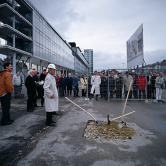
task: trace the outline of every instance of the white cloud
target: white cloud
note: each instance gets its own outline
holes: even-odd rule
[[[162,61],[166,56],[165,46],[166,40],[166,35],[165,31],[166,25],[166,9],[165,11],[166,1],[164,0],[104,0],[63,0],[59,1],[55,0],[39,0],[31,0],[39,10],[55,29],[61,34],[63,38],[69,42],[76,42],[81,49],[81,50],[89,48],[94,50],[94,64],[95,68],[102,68],[107,66],[122,67],[124,62],[127,67],[126,50],[126,42],[132,35],[139,26],[143,23],[144,29],[144,44],[145,60],[147,64],[153,62],[158,61]]]

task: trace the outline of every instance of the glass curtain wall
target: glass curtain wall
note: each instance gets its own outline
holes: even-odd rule
[[[72,54],[72,50],[69,48],[67,44],[55,31],[39,13],[35,11],[33,13],[33,36],[34,52],[34,56],[49,62],[51,62],[69,69],[74,70],[74,58]]]

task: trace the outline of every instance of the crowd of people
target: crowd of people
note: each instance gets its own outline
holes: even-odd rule
[[[121,73],[117,73],[113,70],[108,72],[99,73],[95,70],[94,75],[91,74],[87,77],[84,73],[79,79],[76,72],[73,77],[70,72],[66,78],[65,74],[61,74],[61,78],[58,73],[55,77],[56,66],[53,64],[49,64],[47,69],[44,69],[41,74],[35,69],[31,69],[28,73],[28,75],[25,81],[25,85],[27,89],[27,97],[28,95],[27,104],[27,112],[33,112],[37,106],[37,100],[40,99],[42,108],[45,104],[46,116],[46,121],[47,125],[51,126],[55,126],[56,122],[52,120],[52,116],[57,114],[59,110],[59,97],[70,96],[79,97],[79,81],[82,91],[82,97],[86,97],[87,94],[90,99],[95,96],[95,99],[98,100],[98,95],[105,99],[112,98],[122,99],[124,93],[125,97],[137,99],[155,99],[159,102],[163,102],[161,99],[162,93],[162,89],[166,87],[165,83],[166,81],[162,72],[159,74],[150,72],[146,78],[142,72],[139,75],[133,70],[131,74],[127,71],[123,77]],[[12,77],[11,70],[12,72],[12,65],[9,63],[4,63],[4,70],[0,72],[0,97],[2,109],[2,114],[1,125],[10,125],[15,121],[10,118],[10,104],[11,94],[14,90],[14,96],[16,99],[21,91],[22,85],[22,81],[19,71]]]

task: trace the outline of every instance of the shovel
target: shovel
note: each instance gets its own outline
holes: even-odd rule
[[[102,123],[104,121],[100,121],[96,120],[96,118],[91,114],[81,107],[68,98],[66,96],[65,99],[66,99],[79,108],[90,116],[94,119],[95,123],[99,124],[98,125]]]

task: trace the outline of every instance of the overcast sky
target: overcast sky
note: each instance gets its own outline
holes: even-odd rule
[[[127,64],[126,41],[130,38],[139,26],[143,23],[144,33],[144,50],[145,60],[147,64],[166,59],[166,0],[30,0],[39,10],[43,15],[49,22],[66,41],[71,42],[75,42],[80,47],[82,51],[85,49],[94,49],[94,68],[123,68],[123,62],[126,68]]]

